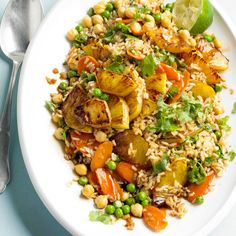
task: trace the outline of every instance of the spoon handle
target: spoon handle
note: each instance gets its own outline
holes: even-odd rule
[[[18,70],[21,63],[14,61],[13,60],[13,65],[11,77],[9,84],[6,100],[4,106],[3,111],[0,122],[0,193],[2,193],[5,189],[10,179],[9,157],[10,132],[11,117],[12,97],[13,90]]]

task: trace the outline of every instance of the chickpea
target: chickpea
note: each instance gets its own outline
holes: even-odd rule
[[[87,166],[84,164],[78,164],[74,166],[74,170],[76,173],[77,174],[82,176],[87,175],[87,170],[88,172]]]
[[[135,35],[141,35],[142,33],[142,26],[139,24],[141,23],[135,22],[131,24],[130,27],[131,32]]]
[[[121,7],[122,7],[123,3],[122,5],[122,0],[115,0],[114,3],[115,8],[117,9]]]
[[[92,17],[92,21],[94,25],[98,24],[102,24],[103,23],[103,19],[101,15],[95,15],[93,16]]]
[[[155,20],[153,16],[149,15],[145,15],[144,18],[146,22],[151,22],[155,23]]]
[[[107,140],[107,136],[106,133],[105,133],[102,131],[98,131],[94,133],[94,134],[96,141],[101,142],[105,142]]]
[[[64,131],[63,129],[59,127],[59,129],[58,127],[54,133],[54,137],[58,140],[64,140],[64,139],[63,135]]]
[[[52,99],[53,103],[58,104],[62,103],[63,99],[63,98],[62,94],[54,94],[52,97]]]
[[[56,113],[52,115],[52,121],[57,124],[57,122],[58,124],[61,119],[61,116],[57,113]]]
[[[100,2],[98,3],[93,7],[95,14],[101,14],[105,11],[106,7],[106,6],[104,2]]]
[[[93,29],[94,33],[97,34],[103,33],[105,30],[103,25],[101,24],[96,24]]]
[[[119,7],[117,11],[119,17],[122,18],[125,16],[125,11],[126,11],[125,7]]]
[[[151,30],[155,27],[155,23],[153,22],[146,22],[143,26],[142,28],[143,32],[147,32]]]
[[[100,209],[104,209],[108,204],[108,200],[107,196],[103,195],[101,195],[95,198],[95,202],[96,206]]]
[[[72,29],[68,31],[67,34],[67,39],[71,41],[73,41],[78,34],[78,31],[76,29]]]
[[[143,207],[141,204],[137,203],[133,205],[131,205],[131,212],[133,215],[133,216],[141,218],[142,217]]]
[[[129,198],[130,194],[127,192],[123,192],[123,194],[121,196],[121,201],[125,201]]]
[[[82,190],[82,195],[87,198],[92,198],[94,195],[94,187],[92,185],[88,184],[84,186]]]
[[[224,113],[224,110],[222,106],[220,105],[216,105],[213,109],[216,115],[220,115],[220,114]]]
[[[222,47],[222,42],[216,38],[215,38],[213,42],[215,47],[218,49]]]
[[[92,26],[92,18],[90,16],[86,15],[82,20],[82,25],[87,28],[91,28]]]
[[[135,17],[136,13],[136,9],[133,7],[128,7],[130,8],[126,9],[125,13],[126,17],[131,18],[129,19],[133,19]]]
[[[168,28],[171,24],[171,17],[172,17],[170,12],[169,11],[165,11],[167,12],[162,13],[161,21],[161,25],[164,27]]]

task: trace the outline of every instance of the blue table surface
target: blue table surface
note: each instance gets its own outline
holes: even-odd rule
[[[10,155],[11,181],[4,193],[0,195],[0,236],[66,236],[70,235],[63,227],[59,225],[55,219],[50,214],[37,195],[27,173],[23,160],[19,143],[18,138],[16,115],[17,84],[15,85],[14,93],[12,115],[12,121]],[[11,64],[0,50],[0,107],[0,112],[2,112],[3,102],[6,95],[7,87],[11,71]],[[235,219],[236,215],[234,209],[227,221],[222,223],[225,224],[218,228],[210,235],[222,235],[223,232],[226,235],[236,235]],[[49,11],[53,4],[56,3],[56,0],[41,0],[45,10],[45,14]],[[0,0],[0,16],[2,17],[5,8],[9,0]],[[231,9],[229,4],[228,12],[229,10],[233,16],[235,8]],[[226,4],[234,1],[232,0],[225,0]]]

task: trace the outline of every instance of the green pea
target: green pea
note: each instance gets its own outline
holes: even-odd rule
[[[112,205],[107,205],[105,209],[105,212],[110,215],[114,214],[115,210],[115,207]]]
[[[111,170],[115,170],[116,169],[116,165],[115,161],[110,160],[109,162],[108,160],[107,167]]]
[[[108,102],[109,100],[109,95],[104,93],[103,93],[100,98],[100,99],[104,100]]]
[[[73,47],[79,48],[80,47],[80,43],[79,43],[75,41],[73,41],[72,44]]]
[[[112,3],[108,3],[106,6],[106,10],[109,12],[112,12],[114,8],[114,7]]]
[[[134,193],[136,190],[136,186],[134,184],[130,183],[126,186],[126,190],[131,193]]]
[[[123,32],[124,33],[128,33],[129,31],[129,27],[123,23],[120,23],[120,22],[116,24],[115,29],[116,30],[118,30],[119,32],[119,30]]]
[[[115,211],[115,216],[118,218],[122,218],[124,214],[123,213],[122,209],[121,208],[117,208]]]
[[[146,199],[142,201],[141,204],[144,208],[146,206],[150,204],[149,203],[148,199]]]
[[[124,205],[123,207],[122,205],[122,210],[124,214],[125,215],[130,213],[130,206],[128,205]]]
[[[215,152],[216,154],[219,158],[222,157],[222,151],[220,149]]]
[[[174,3],[168,3],[167,5],[166,3],[165,10],[169,10],[172,11],[174,6]]]
[[[71,71],[68,71],[67,76],[69,78],[76,77],[77,76],[77,72],[73,70],[69,70]]]
[[[218,140],[222,137],[222,135],[220,131],[215,131],[215,135]]]
[[[98,97],[100,97],[102,95],[102,91],[98,88],[94,88],[92,91],[93,96]]]
[[[87,71],[82,71],[81,76],[82,79],[87,79],[89,74],[88,73]]]
[[[137,194],[137,196],[139,201],[143,201],[147,199],[147,194],[145,192],[141,191]]]
[[[83,176],[79,177],[79,184],[83,186],[87,184],[88,182],[88,178],[86,176]]]
[[[88,39],[88,36],[85,34],[80,34],[75,37],[75,41],[79,43],[86,43]]]
[[[202,196],[198,196],[195,200],[195,204],[202,204],[204,201],[204,197]]]
[[[222,85],[218,84],[216,84],[214,88],[215,92],[221,92],[223,88]]]
[[[107,19],[109,19],[110,15],[110,12],[106,10],[102,13],[102,16]]]
[[[204,37],[205,40],[209,42],[213,42],[214,39],[215,38],[210,35],[205,34]]]
[[[62,90],[66,90],[66,89],[68,86],[69,85],[65,82],[61,82],[59,85],[59,88]]]
[[[134,204],[135,204],[136,201],[135,200],[133,197],[129,197],[126,201],[126,204],[130,206]]]
[[[91,16],[90,17],[94,15],[95,15],[94,10],[95,9],[91,8],[87,11],[87,15]]]
[[[80,24],[75,27],[75,28],[79,33],[83,31],[83,26]]]
[[[116,200],[113,204],[114,207],[117,208],[121,208],[123,204],[122,203],[120,200]]]
[[[159,23],[161,20],[161,13],[156,13],[152,15],[156,22]]]

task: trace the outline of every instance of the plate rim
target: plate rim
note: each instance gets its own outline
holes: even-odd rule
[[[22,65],[20,74],[19,79],[19,83],[17,91],[17,126],[19,137],[19,141],[24,162],[31,182],[37,194],[47,209],[49,213],[53,216],[56,221],[70,233],[74,235],[86,236],[82,231],[75,232],[73,228],[59,215],[54,207],[48,202],[47,197],[42,189],[38,183],[36,176],[31,167],[30,161],[29,154],[27,150],[27,146],[24,141],[23,136],[24,138],[24,132],[22,126],[22,118],[23,116],[21,110],[22,103],[21,101],[23,89],[23,78],[25,73],[26,67],[28,61],[29,55],[34,44],[34,42],[41,30],[47,22],[49,17],[56,11],[60,4],[68,0],[60,0],[54,4],[51,9],[44,18],[32,40],[29,45],[27,51],[25,55],[25,59]],[[222,222],[225,217],[229,214],[231,208],[236,202],[236,185],[235,185],[230,195],[220,209],[216,214],[209,222],[205,224],[203,228],[197,231],[193,236],[203,236],[209,234],[218,224]],[[215,0],[211,0],[211,4],[213,5],[215,11],[219,14],[223,21],[226,25],[236,44],[236,27],[230,18],[222,8],[220,4]]]

